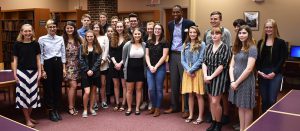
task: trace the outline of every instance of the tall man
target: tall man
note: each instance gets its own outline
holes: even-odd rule
[[[107,28],[109,25],[107,21],[107,13],[106,12],[102,12],[99,14],[99,18],[100,24],[101,26],[104,31],[105,34],[107,32]]]
[[[169,113],[178,112],[180,109],[179,99],[180,97],[180,90],[183,72],[183,67],[181,64],[181,52],[183,44],[184,41],[188,32],[189,27],[193,26],[196,24],[195,23],[182,17],[182,12],[183,14],[182,7],[179,5],[175,5],[172,9],[172,15],[175,19],[171,21],[168,23],[168,28],[170,35],[170,53],[169,57],[170,67],[171,91],[172,89],[171,96],[171,108],[163,112],[165,113]],[[181,117],[186,118],[189,116],[188,109],[188,94],[187,94],[185,95],[184,96],[184,113]]]
[[[218,11],[215,11],[210,14],[210,20],[211,28],[221,28],[222,34],[222,42],[230,47],[231,47],[231,35],[230,31],[226,28],[221,26],[222,17],[222,13]],[[228,80],[228,83],[226,87],[226,90],[222,97],[223,107],[223,111],[222,122],[223,124],[227,124],[229,122],[228,111],[229,104],[228,103],[228,91],[230,86],[230,82]],[[205,33],[203,41],[207,44],[213,44],[212,38],[211,35],[211,29],[208,29]],[[208,118],[207,117],[207,122],[209,122],[212,120]],[[226,67],[224,68],[228,69],[228,67]]]

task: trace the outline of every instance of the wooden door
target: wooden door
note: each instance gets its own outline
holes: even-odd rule
[[[174,20],[173,16],[172,15],[172,8],[170,9],[165,9],[165,15],[166,13],[165,18],[166,22],[165,26],[166,30],[165,28],[166,35],[166,39],[170,42],[170,35],[168,29],[168,22]],[[188,12],[187,8],[182,8],[183,12],[182,16],[184,17],[182,18],[187,18],[187,10]]]

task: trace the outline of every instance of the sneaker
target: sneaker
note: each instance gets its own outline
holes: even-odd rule
[[[88,115],[87,111],[83,111],[82,116],[83,118],[87,118],[88,116]]]
[[[145,110],[147,106],[147,102],[143,102],[141,106],[140,107],[141,110]]]
[[[95,103],[93,109],[96,111],[100,110],[99,109],[99,107],[97,103]]]
[[[148,105],[148,110],[151,110],[152,108],[152,103],[150,101]]]
[[[98,113],[94,110],[92,110],[90,111],[92,116],[96,116],[97,114]]]
[[[101,105],[102,108],[107,109],[108,107],[107,103],[106,102],[102,102]]]

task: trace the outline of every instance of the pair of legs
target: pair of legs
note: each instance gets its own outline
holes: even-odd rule
[[[143,82],[141,81],[137,82],[126,82],[127,92],[126,96],[127,100],[127,103],[128,107],[127,112],[131,112],[132,110],[132,106],[133,92],[135,86],[136,88],[136,112],[139,112],[140,109],[139,109],[141,102],[142,96],[142,92]]]
[[[113,78],[114,87],[115,101],[118,106],[120,102],[119,103],[120,91],[120,83],[119,78]],[[127,85],[124,78],[121,78],[121,82],[123,91],[123,96],[122,105],[125,105],[126,103],[126,93],[128,89],[126,89]]]
[[[84,112],[87,112],[88,108],[88,104],[89,98],[90,96],[90,103],[94,103],[95,102],[96,90],[97,87],[93,85],[94,86],[89,87],[85,87],[84,90],[83,100]],[[94,112],[93,108],[93,104],[90,104],[90,111],[93,112]]]
[[[270,80],[268,79],[259,78],[260,94],[261,92],[262,100],[262,111],[263,113],[275,103],[276,103],[278,94],[279,94],[280,89],[282,80],[282,74],[276,74],[274,78]]]
[[[101,81],[101,86],[100,90],[101,98],[101,102],[107,102],[106,95],[106,75],[102,75],[102,73],[100,77]]]
[[[240,108],[238,109],[239,113],[240,129],[240,131],[242,131],[248,127],[252,122],[253,120],[253,110],[251,109],[244,108]]]
[[[180,109],[179,99],[180,97],[180,90],[183,73],[184,70],[182,65],[181,62],[181,57],[180,53],[175,53],[171,52],[170,57],[170,77],[171,93],[171,107],[173,110],[174,111],[179,111]],[[188,112],[188,94],[184,94],[184,112]]]
[[[204,105],[204,100],[202,95],[193,93],[189,93],[189,117],[187,119],[191,120],[193,118],[194,110],[194,97],[196,94],[198,105],[199,113],[198,117],[196,121],[200,122],[203,121]]]
[[[77,81],[75,80],[70,80],[69,83],[69,87],[70,85],[68,92],[68,99],[69,107],[68,105],[69,112],[70,114],[74,114],[76,113],[74,109],[75,105],[76,90],[77,86]]]
[[[220,103],[222,96],[223,95],[215,96],[210,95],[212,94],[207,94],[209,95],[210,108],[212,116],[212,119],[217,122],[221,122],[222,111],[222,107],[221,107]]]
[[[22,110],[25,118],[26,124],[26,125],[30,127],[34,127],[35,125],[36,123],[37,125],[37,121],[31,118],[31,116],[32,108],[23,108]]]

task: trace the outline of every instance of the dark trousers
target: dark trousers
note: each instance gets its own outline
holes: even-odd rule
[[[44,91],[44,98],[45,104],[47,109],[52,109],[56,110],[58,109],[61,97],[61,87],[63,76],[62,68],[63,69],[61,58],[57,57],[55,57],[44,61],[44,71],[46,72],[47,76],[43,83]]]
[[[281,86],[282,78],[282,74],[276,74],[274,78],[271,80],[267,79],[259,78],[259,87],[262,99],[262,112],[264,112],[274,104],[276,103],[278,94]]]
[[[174,110],[179,111],[180,109],[179,99],[180,97],[180,90],[182,79],[183,71],[184,71],[183,67],[181,63],[181,56],[180,52],[174,52],[172,51],[170,55],[170,76],[171,94],[171,108]],[[188,94],[184,94],[184,111],[187,112],[188,110]]]

